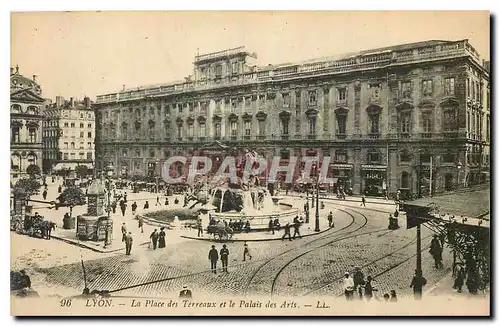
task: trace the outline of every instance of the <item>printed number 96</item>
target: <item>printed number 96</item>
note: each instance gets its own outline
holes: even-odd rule
[[[71,303],[71,299],[62,299],[60,302],[61,307],[70,307],[72,302]]]

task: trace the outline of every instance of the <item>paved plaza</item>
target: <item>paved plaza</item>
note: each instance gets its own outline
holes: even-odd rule
[[[219,250],[223,245],[206,234],[202,237],[197,237],[197,231],[179,226],[167,230],[166,248],[153,250],[148,244],[150,234],[155,227],[145,223],[142,234],[129,208],[123,217],[119,211],[111,216],[115,224],[113,242],[106,250],[102,248],[102,243],[92,243],[75,240],[75,230],[62,230],[62,218],[68,209],[50,210],[42,204],[33,209],[58,224],[52,240],[36,239],[14,233],[12,243],[17,247],[22,247],[22,243],[29,243],[30,251],[17,250],[12,258],[12,266],[23,266],[33,277],[33,287],[44,293],[63,296],[80,294],[85,286],[81,261],[83,258],[89,290],[110,290],[114,295],[127,296],[135,295],[164,297],[175,296],[183,285],[187,285],[196,293],[210,293],[218,295],[320,296],[341,297],[343,293],[341,281],[345,271],[351,272],[359,266],[365,275],[374,277],[379,296],[395,289],[399,296],[410,296],[413,291],[409,288],[415,266],[416,244],[415,229],[406,229],[404,215],[399,217],[400,229],[388,231],[388,214],[395,212],[394,202],[368,198],[366,207],[360,207],[360,198],[350,197],[345,201],[329,198],[321,198],[325,205],[320,211],[320,233],[314,232],[314,217],[301,227],[302,238],[282,241],[282,229],[273,236],[270,231],[253,232],[246,234],[236,234],[234,241],[225,242],[230,253],[228,273],[211,273],[208,252],[212,244]],[[427,249],[433,232],[424,227],[422,231],[423,255],[423,272],[428,281],[426,288],[436,290],[435,286],[451,271],[451,253],[444,251],[444,269],[435,269],[433,260]],[[137,201],[139,214],[144,213],[143,204],[148,199],[151,211],[164,209],[163,205],[155,207],[156,193],[133,193],[128,191],[128,204]],[[124,222],[135,237],[131,256],[125,255],[124,245],[121,241],[120,226]],[[57,184],[49,184],[48,200],[57,197]],[[253,258],[243,261],[243,247],[246,240]],[[327,215],[332,210],[336,226],[328,228]],[[74,216],[84,213],[87,207],[80,206],[73,209]]]

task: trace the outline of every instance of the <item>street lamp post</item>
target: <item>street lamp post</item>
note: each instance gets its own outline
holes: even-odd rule
[[[316,168],[316,204],[315,223],[315,232],[320,232],[319,221],[319,172],[317,166]]]
[[[106,228],[105,241],[104,248],[112,243],[112,239],[109,235],[109,231],[111,218],[110,211],[111,213],[111,203],[110,199],[111,195],[111,188],[110,186],[111,178],[113,174],[113,167],[111,163],[105,168],[106,187],[107,193],[107,224]]]

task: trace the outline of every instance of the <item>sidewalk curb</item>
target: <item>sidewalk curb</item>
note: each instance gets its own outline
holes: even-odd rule
[[[424,291],[423,294],[429,295],[427,294],[429,294],[433,291],[440,286],[443,281],[444,280],[451,275],[453,271],[452,271],[451,267],[448,267],[449,271],[447,272],[445,276],[444,276],[430,288]]]
[[[206,238],[202,238],[186,236],[181,235],[180,237],[186,239],[203,241],[216,242],[224,243],[229,242],[258,242],[275,241],[282,240],[282,238],[281,237],[277,238],[264,239],[242,240],[235,239],[227,240],[222,240]],[[301,238],[304,238],[316,235],[319,235],[333,229],[335,229],[331,227],[328,228],[322,231],[301,236]]]
[[[342,202],[353,202],[360,203],[361,201],[361,197],[354,197],[352,196],[348,197],[344,200],[339,199],[334,197],[325,197],[319,196],[320,200],[328,200]],[[377,201],[368,201],[367,199],[366,204],[391,205],[396,205],[393,200],[389,200],[381,202]],[[304,196],[293,194],[291,194],[287,196],[303,198],[302,197]],[[358,200],[350,199],[346,199],[349,198],[359,198]]]
[[[88,249],[95,252],[104,253],[112,253],[120,251],[125,249],[125,247],[121,248],[108,250],[104,249],[104,250],[96,248],[95,246],[88,245],[84,243],[78,241],[65,238],[58,236],[52,235],[51,238],[68,243],[69,244],[75,245],[82,248]],[[144,245],[149,244],[149,240],[148,242],[140,243],[139,246],[143,246]]]

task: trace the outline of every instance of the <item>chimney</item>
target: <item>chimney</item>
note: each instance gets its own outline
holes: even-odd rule
[[[38,75],[33,75],[33,80],[36,84],[37,80],[36,82],[37,76]]]
[[[63,106],[65,101],[63,97],[61,96],[56,96],[56,107],[61,107]]]
[[[74,105],[73,97],[70,97],[70,99],[69,103],[70,107],[73,107]]]
[[[16,73],[19,73],[19,67],[20,66],[16,65]]]
[[[84,97],[84,105],[86,108],[90,108],[90,98],[88,97]]]
[[[122,91],[125,91],[125,84],[123,84],[123,87]]]

